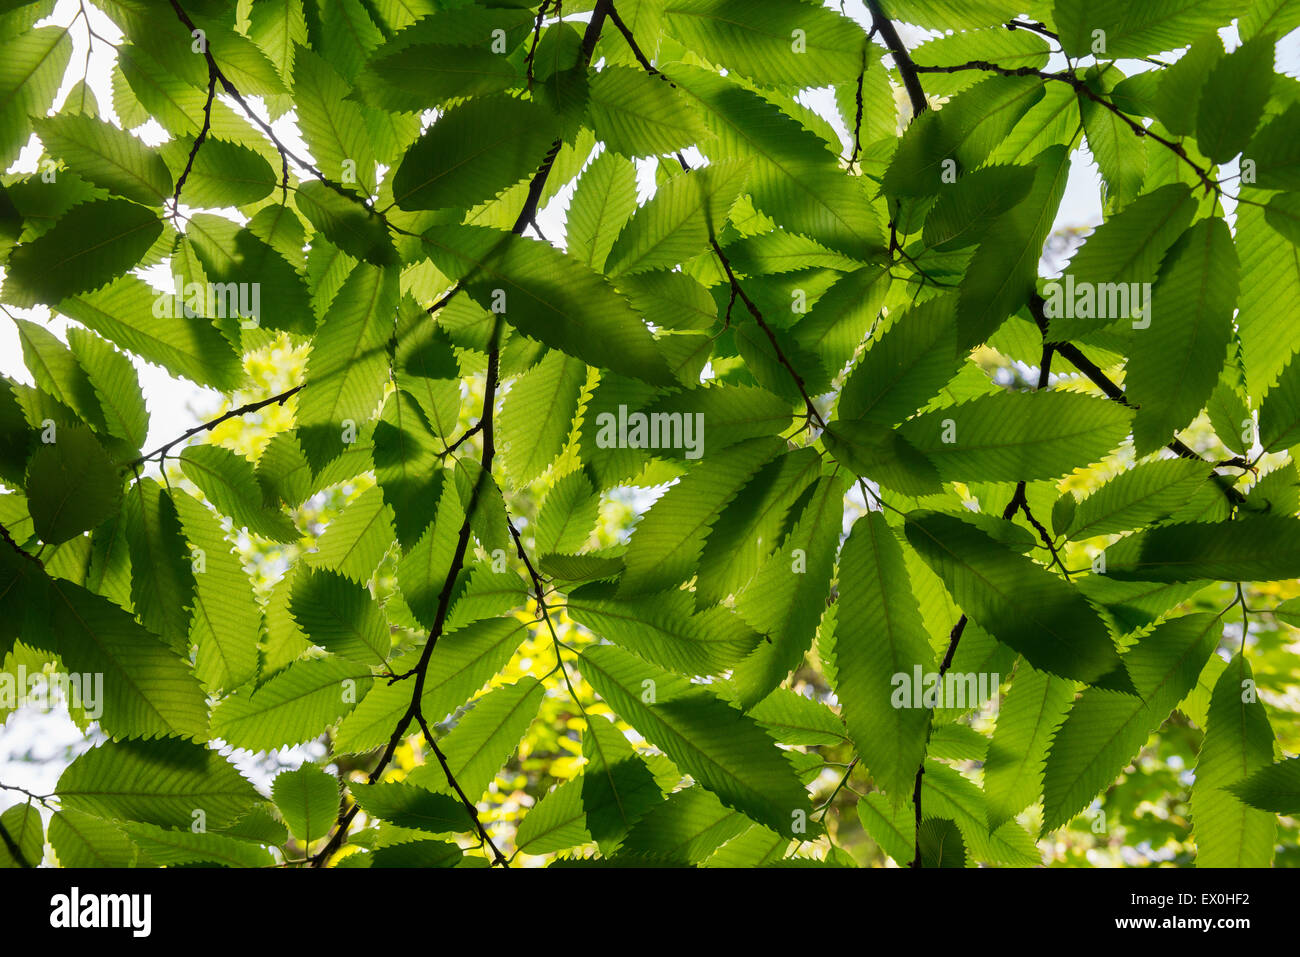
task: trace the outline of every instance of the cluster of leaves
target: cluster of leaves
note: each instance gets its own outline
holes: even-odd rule
[[[1224,588],[1239,606],[1300,571],[1300,480],[1288,450],[1300,443],[1300,83],[1274,71],[1275,40],[1300,23],[1294,3],[1218,0],[1152,5],[1076,0],[871,0],[867,24],[803,0],[482,0],[94,0],[66,25],[38,25],[54,2],[2,5],[0,160],[8,167],[34,135],[42,169],[2,180],[0,302],[70,319],[66,344],[38,322],[14,317],[33,386],[7,380],[0,394],[0,586],[3,665],[104,677],[96,743],[62,773],[46,819],[30,801],[0,817],[6,863],[39,861],[46,839],[62,865],[506,865],[505,849],[571,864],[855,864],[837,838],[858,826],[899,865],[1040,864],[1038,836],[1070,825],[1164,726],[1193,733],[1191,821],[1197,863],[1261,866],[1273,862],[1280,815],[1300,814],[1300,767],[1285,706],[1295,662],[1275,628],[1268,674],[1252,672],[1245,623],[1225,656]],[[1101,172],[1106,217],[1067,269],[1075,284],[1152,284],[1147,316],[1050,313],[1038,262],[1083,141]],[[201,386],[261,396],[150,453],[146,405],[130,355]],[[899,675],[1002,676],[996,719],[970,702],[896,707]],[[113,49],[111,123],[82,82],[52,111],[80,28]],[[222,751],[274,752],[314,741],[329,750],[258,792]],[[502,770],[545,756],[513,829],[494,826],[480,809]],[[188,440],[248,412],[287,412],[246,450]],[[702,422],[703,446],[613,436],[633,412],[662,424]],[[309,351],[299,379],[270,395],[246,371],[285,349]],[[288,567],[269,587],[254,586],[243,557],[273,548]],[[201,294],[181,308],[142,277],[155,266]],[[893,20],[945,33],[907,52]],[[311,158],[287,146],[264,117],[295,122]],[[810,88],[829,88],[838,126],[803,103]],[[563,236],[543,236],[538,212],[567,204]],[[667,486],[628,531],[629,495]],[[256,314],[228,307],[231,291],[256,287]],[[149,120],[169,135],[156,150],[131,133]],[[1243,43],[1228,54],[1216,31],[1235,18]],[[92,16],[117,26],[120,44],[92,31]],[[1117,58],[1150,61],[1125,78]]]

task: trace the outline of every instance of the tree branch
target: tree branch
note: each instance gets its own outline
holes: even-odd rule
[[[1135,135],[1152,139],[1168,149],[1195,171],[1207,192],[1222,193],[1221,187],[1208,171],[1193,161],[1182,146],[1154,132],[1123,111],[1111,101],[1092,90],[1086,81],[1071,72],[1053,73],[1030,67],[1007,68],[984,60],[972,60],[962,64],[946,66],[918,66],[910,63],[910,69],[916,73],[939,73],[948,74],[971,70],[978,70],[1008,77],[1035,77],[1048,81],[1062,82],[1071,86],[1077,94],[1083,96],[1109,111],[1126,124]]]
[[[359,201],[371,209],[372,205],[368,196],[362,196],[329,179],[317,168],[296,155],[285,146],[275,133],[271,126],[253,111],[237,88],[218,66],[205,36],[202,46],[202,51],[208,66],[210,78],[214,77],[221,85],[224,92],[231,97],[271,141],[280,154],[282,161],[282,188],[287,198],[288,180],[288,161],[292,160],[298,167],[309,173],[335,192],[351,200]],[[193,36],[199,29],[177,0],[169,0],[171,7]]]
[[[1133,408],[1123,389],[1106,375],[1104,371],[1085,355],[1077,346],[1067,342],[1056,342],[1051,344],[1054,351],[1072,364],[1091,381],[1109,398],[1127,407]],[[1045,300],[1035,292],[1029,300],[1029,310],[1044,339],[1049,336],[1049,326],[1045,311]],[[1166,447],[1182,458],[1203,462],[1212,468],[1217,464],[1206,460],[1194,450],[1175,436]],[[1245,496],[1223,477],[1216,473],[1212,476],[1231,505],[1239,505],[1245,501]]]
[[[259,410],[273,404],[282,404],[289,398],[303,389],[304,385],[299,385],[268,398],[248,403],[201,424],[191,429],[160,447],[125,464],[130,467],[134,468],[155,457],[165,458],[167,452],[175,446],[204,431],[210,431],[220,424],[230,419]]]
[[[867,0],[867,5],[872,17],[873,31],[880,33],[892,55],[909,97],[914,117],[926,111],[928,103],[917,73],[917,69],[911,58],[910,53],[902,41],[895,27],[881,8],[878,0]]]
[[[429,730],[422,711],[422,699],[428,666],[443,629],[457,578],[464,564],[479,496],[490,481],[495,452],[494,429],[494,405],[499,376],[499,319],[493,328],[489,345],[483,405],[479,423],[473,428],[483,436],[479,475],[467,503],[454,554],[440,594],[434,620],[417,664],[407,676],[414,676],[411,702],[399,720],[379,761],[368,777],[370,783],[376,783],[391,761],[399,745],[412,723],[417,723],[443,769],[448,782],[461,798],[482,840],[493,852],[493,863],[506,867],[508,862],[492,842],[478,816],[476,807],[463,792]],[[533,178],[524,206],[511,231],[519,236],[535,216],[538,203],[562,142],[557,139]],[[342,844],[360,806],[354,804],[339,819],[334,833],[323,849],[311,858],[311,867],[322,867]],[[582,63],[589,64],[604,22],[611,8],[610,0],[598,0],[582,41]],[[454,295],[458,285],[444,299]]]
[[[217,78],[209,60],[209,74],[207,96],[203,111],[203,122],[199,133],[188,154],[185,166],[176,183],[172,201],[172,214],[173,218],[179,215],[179,205],[183,187],[191,172],[200,149],[205,141],[211,126],[211,114],[215,97],[215,91]]]

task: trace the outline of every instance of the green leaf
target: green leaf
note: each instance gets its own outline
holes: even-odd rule
[[[339,781],[323,768],[307,761],[296,770],[280,772],[272,782],[272,796],[292,835],[306,845],[327,835],[333,826],[339,810]]]
[[[1166,518],[1180,507],[1212,474],[1205,465],[1182,458],[1169,458],[1140,464],[1107,481],[1078,503],[1071,520],[1058,531],[1067,532],[1071,539],[1078,540],[1142,527]]]
[[[459,707],[507,663],[526,636],[526,624],[512,618],[493,618],[472,622],[439,638],[436,654],[431,656],[420,707],[427,720],[435,724]],[[405,683],[379,683],[340,725],[335,740],[335,749],[347,753],[360,753],[386,743],[411,701],[413,690]],[[392,670],[397,673],[416,664],[414,658],[393,661]]]
[[[58,429],[55,442],[40,445],[32,455],[27,470],[26,494],[36,533],[43,542],[53,545],[66,541],[98,525],[116,511],[122,499],[121,479],[116,468],[101,445],[88,429],[65,426]]]
[[[907,495],[918,496],[933,494],[941,490],[939,474],[932,462],[898,431],[864,420],[833,420],[822,435],[827,451],[856,476],[870,477],[873,481]]]
[[[994,333],[1006,318],[1020,308],[1033,292],[1040,255],[1063,195],[1070,166],[1068,149],[1054,145],[1036,157],[1034,182],[1025,199],[998,219],[981,241],[962,281],[957,316],[959,348],[968,348],[983,342]]]
[[[203,864],[247,868],[273,867],[273,860],[267,851],[254,845],[227,837],[219,833],[193,832],[190,828],[172,829],[161,828],[150,824],[127,822],[122,827],[139,850],[143,861],[153,866],[171,866],[191,864]]]
[[[375,160],[361,106],[349,98],[350,87],[325,58],[299,45],[294,52],[293,101],[304,139],[316,163],[326,177],[337,183],[355,183],[366,196],[375,191]],[[304,186],[321,186],[317,183],[305,183]]]
[[[1148,164],[1145,140],[1137,136],[1120,115],[1084,94],[1079,96],[1079,106],[1089,147],[1101,173],[1106,187],[1105,199],[1118,205],[1125,204],[1137,196],[1142,187]],[[1113,87],[1125,77],[1112,65],[1106,68],[1091,68],[1087,74],[1098,94],[1113,100]]]
[[[558,133],[556,116],[539,103],[499,94],[474,98],[447,111],[406,153],[393,174],[393,199],[400,208],[408,210],[451,208],[468,208],[490,198],[538,168]]]
[[[1171,433],[1185,427],[1208,401],[1223,367],[1232,330],[1232,318],[1238,292],[1238,264],[1233,240],[1223,219],[1211,218],[1194,225],[1171,250],[1153,291],[1150,306],[1150,329],[1136,329],[1126,370],[1127,395],[1140,407],[1134,419],[1134,443],[1139,456],[1165,445]]]
[[[98,817],[69,809],[64,809],[51,815],[48,832],[49,841],[57,856],[60,865],[66,868],[124,868],[134,866],[137,856],[137,849],[120,828]]]
[[[753,162],[747,186],[755,206],[791,230],[864,262],[884,251],[885,242],[880,222],[861,185],[844,175],[823,141],[763,97],[715,74],[693,68],[675,68],[671,77],[694,110],[699,110],[706,126],[717,138],[703,146],[711,159],[747,159]]]
[[[182,193],[182,200],[185,206],[208,208],[250,205],[269,196],[278,184],[278,175],[266,158],[242,144],[210,136],[205,138],[194,159]],[[162,148],[174,172],[182,172],[193,148],[193,137],[180,137]]]
[[[370,855],[372,867],[428,868],[444,868],[457,866],[466,860],[460,847],[454,843],[432,840],[417,840],[399,844],[391,845],[379,848]]]
[[[216,516],[188,494],[174,495],[173,502],[186,538],[194,550],[191,565],[194,580],[193,613],[188,640],[197,647],[195,673],[208,689],[215,691],[237,688],[256,677],[258,666],[257,649],[261,631],[262,613],[240,559],[227,540]]]
[[[1297,122],[1300,122],[1300,105],[1293,104],[1261,127],[1244,151],[1245,157],[1254,161],[1257,169],[1256,185],[1262,189],[1278,189],[1293,190],[1300,189],[1300,149],[1297,145],[1294,134]]]
[[[1232,658],[1215,684],[1209,707],[1205,736],[1196,765],[1191,804],[1197,867],[1268,867],[1272,864],[1277,821],[1273,814],[1247,806],[1228,789],[1273,763],[1274,736],[1265,707],[1257,698],[1252,669],[1240,653]]]
[[[1157,626],[1124,657],[1125,666],[1139,695],[1121,695],[1098,688],[1085,689],[1054,737],[1044,772],[1044,834],[1067,823],[1088,801],[1114,779],[1196,684],[1197,678],[1223,633],[1219,617],[1205,613],[1171,619]]]
[[[747,165],[734,161],[722,162],[675,176],[659,189],[651,200],[634,214],[615,242],[605,265],[606,272],[614,277],[673,265],[691,258],[701,252],[724,225],[729,211],[743,188],[748,171]]]
[[[154,741],[131,740],[101,744],[76,758],[60,776],[56,789],[63,808],[120,821],[134,821],[189,830],[201,811],[204,827],[215,828],[234,821],[261,798],[250,782],[214,750],[173,737]]]
[[[1208,579],[1224,581],[1274,581],[1300,576],[1300,541],[1296,537],[1300,522],[1291,517],[1263,515],[1222,522],[1171,524],[1140,531],[1110,546],[1105,553],[1106,575],[1123,581],[1180,582]]]
[[[585,678],[611,706],[705,788],[713,792],[722,803],[790,837],[800,812],[807,813],[808,798],[787,758],[775,746],[775,742],[751,720],[703,688],[661,670],[611,646],[591,647],[580,656],[580,668]],[[634,849],[631,834],[625,848]]]
[[[470,297],[487,309],[491,309],[524,334],[584,361],[656,384],[674,381],[667,364],[642,320],[603,278],[549,245],[481,227],[452,227],[432,227],[423,234],[425,250],[443,273],[461,281]]]
[[[386,665],[391,644],[388,624],[368,590],[335,573],[325,570],[304,568],[295,579],[290,600],[290,612],[305,635],[314,643],[339,656],[374,665]]]
[[[355,662],[333,658],[312,658],[295,662],[256,688],[246,687],[221,701],[213,711],[211,734],[232,746],[257,751],[265,751],[304,743],[320,735],[360,700],[370,685],[369,671]]]
[[[882,180],[882,188],[890,197],[927,197],[940,193],[951,180],[951,172],[973,170],[983,164],[997,145],[1003,141],[1029,109],[1043,97],[1043,84],[1031,77],[990,77],[958,95],[942,110],[923,113],[910,124],[901,139]]]
[[[1269,202],[1264,212],[1266,221],[1273,229],[1286,237],[1291,243],[1300,246],[1300,204],[1296,193],[1276,194]]]
[[[242,363],[228,342],[210,323],[201,318],[160,314],[172,301],[170,294],[159,295],[141,280],[129,275],[121,277],[98,291],[72,296],[58,303],[57,310],[145,360],[202,385],[232,390],[243,378]]]
[[[1075,695],[1075,683],[1032,668],[1023,663],[998,710],[997,722],[984,764],[984,788],[987,798],[989,828],[995,829],[1038,800],[1043,788],[1043,769],[1052,736],[1065,718]]]
[[[719,513],[756,471],[775,456],[780,449],[776,439],[753,439],[711,456],[697,465],[651,507],[635,530],[624,560],[625,566],[619,589],[620,596],[631,596],[663,590],[689,577],[696,567],[710,530]]]
[[[857,751],[876,783],[896,805],[910,797],[916,770],[925,754],[929,709],[911,707],[908,699],[899,708],[896,675],[904,675],[910,682],[914,671],[933,672],[934,658],[905,566],[902,547],[880,511],[872,511],[857,520],[845,544],[839,565],[839,607],[835,648],[836,692],[844,719]]]
[[[690,596],[679,590],[632,600],[616,600],[609,585],[593,584],[575,590],[567,597],[566,610],[574,620],[625,649],[658,666],[683,675],[698,676],[722,673],[752,651],[759,637],[731,614],[692,615]]]
[[[636,168],[630,160],[607,149],[590,163],[580,177],[566,216],[566,253],[597,271],[601,271],[618,234],[636,209]]]
[[[591,76],[588,92],[588,117],[597,138],[604,141],[608,149],[627,157],[640,157],[671,153],[692,145],[703,136],[703,127],[698,118],[688,110],[676,89],[660,77],[651,76],[639,68],[611,66]]]
[[[514,752],[536,715],[545,693],[543,686],[531,676],[524,676],[517,682],[494,689],[474,703],[473,707],[439,743],[453,776],[468,797],[475,800],[486,791],[500,769]],[[406,778],[412,783],[448,794],[453,793],[440,764],[435,762],[415,770]]]
[[[841,718],[825,704],[790,689],[778,688],[748,710],[748,715],[760,724],[778,741],[785,744],[811,746],[833,746],[844,742],[847,737]]]
[[[762,84],[781,87],[800,88],[855,79],[863,67],[866,38],[860,26],[833,10],[813,5],[750,4],[740,0],[669,0],[663,11],[666,30],[693,51],[730,71]]]
[[[557,481],[546,494],[538,513],[535,540],[536,550],[542,554],[557,552],[575,552],[585,544],[595,527],[599,510],[599,500],[588,478],[581,472],[572,472]]]
[[[419,829],[436,833],[471,831],[473,825],[460,801],[449,795],[436,793],[406,782],[397,783],[352,784],[348,787],[357,802],[368,815],[380,818],[399,827]],[[524,819],[529,820],[532,816],[531,811]]]
[[[252,463],[226,448],[214,445],[193,445],[185,448],[179,457],[182,472],[196,485],[219,512],[231,517],[236,527],[245,527],[250,531],[274,541],[289,542],[297,540],[299,534],[289,517],[278,511],[265,508]]]
[[[907,540],[940,578],[955,601],[970,618],[1003,643],[1020,652],[1036,668],[1063,677],[1093,683],[1107,675],[1114,687],[1123,687],[1123,680],[1111,674],[1121,662],[1104,624],[1079,591],[1029,559],[1014,553],[979,529],[957,517],[936,512],[913,512],[908,515],[905,528]]]
[[[307,334],[316,326],[304,278],[283,255],[249,228],[241,228],[227,219],[213,214],[199,213],[190,217],[185,237],[211,283],[208,294],[227,319],[240,312],[250,325]],[[240,308],[236,310],[231,300],[239,292]],[[246,306],[242,298],[245,292],[250,296]]]
[[[24,362],[40,390],[71,410],[86,424],[102,434],[107,431],[107,423],[100,401],[88,374],[74,353],[46,328],[26,320],[14,319],[14,323],[20,340]]]
[[[1175,50],[1227,23],[1250,5],[1246,0],[1165,0],[1159,3],[1135,5],[1123,0],[1055,0],[1054,16],[1066,54],[1077,57],[1093,54],[1105,59],[1138,58],[1162,52]],[[1101,43],[1100,49],[1094,49],[1094,43]]]
[[[665,866],[688,866],[701,863],[725,843],[743,833],[754,825],[743,813],[731,809],[718,797],[701,787],[691,786],[672,793],[665,802],[644,816],[631,831],[621,849],[622,853],[641,855]]]
[[[598,841],[607,857],[645,813],[662,803],[662,795],[653,775],[615,724],[603,717],[589,716],[582,743],[586,763],[583,770],[581,801],[587,828],[592,840]]]
[[[582,791],[585,785],[584,779],[580,776],[565,781],[543,796],[525,816],[516,833],[515,842],[519,852],[532,855],[541,855],[591,842],[592,838],[586,826],[586,818],[582,800]]]
[[[926,217],[923,229],[923,240],[926,246],[938,250],[950,250],[964,248],[977,243],[997,218],[1017,205],[1028,193],[1034,181],[1035,170],[1028,166],[996,165],[977,170],[959,178],[951,188],[942,191]]]
[[[314,180],[300,186],[295,194],[295,201],[299,209],[312,225],[331,242],[353,257],[378,266],[398,265],[399,259],[383,219],[358,198],[345,196]]]
[[[30,803],[11,806],[0,815],[0,828],[8,840],[0,846],[0,868],[35,868],[42,862],[45,841],[43,824],[39,811]],[[12,841],[13,849],[9,846]]]
[[[914,807],[909,803],[898,805],[892,804],[883,792],[872,791],[866,794],[857,804],[858,817],[865,831],[900,867],[909,864],[913,858],[916,840]]]
[[[1017,4],[1008,0],[968,0],[958,7],[944,0],[889,0],[886,9],[891,16],[908,23],[939,29],[966,29],[1000,25],[1015,15],[1018,9]]]
[[[433,434],[419,406],[409,393],[397,390],[386,399],[380,422],[375,426],[373,455],[376,479],[386,504],[392,509],[397,537],[404,549],[410,549],[417,542],[427,523],[429,503],[437,499],[442,488],[441,444]]]
[[[1199,102],[1196,127],[1198,148],[1209,159],[1217,163],[1226,162],[1241,152],[1251,140],[1269,98],[1274,78],[1274,51],[1277,37],[1266,34],[1249,39],[1223,58],[1209,71]]]
[[[476,46],[456,46],[457,38],[433,30],[438,13],[421,21],[431,28],[428,32],[435,42],[410,44],[388,54],[383,46],[357,78],[357,85],[367,102],[393,109],[422,109],[453,98],[491,94],[510,88],[520,81],[519,70],[511,58],[493,52],[487,43],[479,43],[482,36],[490,36],[494,27],[509,31],[510,23],[499,22],[503,16],[523,21],[519,11],[456,8],[441,15],[456,17],[459,22],[444,25],[473,30],[471,17],[493,17],[496,22],[483,25],[482,31],[474,40]],[[469,43],[468,36],[458,42]]]
[[[59,88],[73,48],[70,26],[46,26],[5,37],[5,56],[0,63],[0,164],[7,169],[17,158],[22,147],[26,145],[31,133],[31,117],[46,115]]]
[[[1266,451],[1280,451],[1300,443],[1300,363],[1292,357],[1273,386],[1263,398],[1259,416],[1259,440]]]
[[[149,424],[149,417],[137,374],[129,359],[118,352],[104,340],[81,328],[69,328],[68,341],[73,353],[93,387],[109,433],[124,440],[133,448],[140,449],[146,440]]]
[[[393,317],[398,301],[398,278],[395,271],[361,263],[354,267],[323,318],[306,366],[307,386],[300,397],[298,413],[299,439],[310,463],[316,471],[345,450],[345,431],[351,422],[353,437],[358,426],[372,416],[380,401],[388,378],[387,343],[393,328]]]
[[[1291,758],[1254,771],[1244,780],[1230,787],[1230,791],[1246,804],[1264,811],[1294,816],[1300,808],[1300,759]]]
[[[178,651],[187,646],[191,625],[189,610],[195,593],[194,564],[187,551],[172,493],[151,478],[137,480],[128,493],[123,514],[131,561],[131,603],[142,623]]]
[[[1300,248],[1266,225],[1266,211],[1244,204],[1238,209],[1236,239],[1241,266],[1239,307],[1236,320],[1240,340],[1248,394],[1257,398],[1265,395],[1295,352],[1300,351],[1300,328],[1290,320],[1293,312],[1290,304],[1300,295]],[[1300,109],[1294,117],[1300,124]]]
[[[947,295],[937,297],[908,310],[888,324],[868,345],[868,349],[845,381],[840,391],[837,412],[840,419],[861,419],[892,426],[916,411],[961,369],[962,358],[957,352],[955,319],[956,297]]]
[[[998,27],[993,29],[963,31],[929,40],[911,51],[913,61],[919,66],[951,66],[964,64],[974,59],[987,59],[1009,70],[1024,67],[1040,70],[1048,62],[1049,46],[1043,38],[1027,30],[1006,30],[997,19]],[[952,74],[934,73],[923,78],[924,88],[928,95],[947,96],[976,82],[980,74],[962,71]],[[900,15],[890,6],[890,14]]]
[[[172,176],[161,156],[129,133],[89,116],[65,114],[35,120],[36,131],[49,152],[62,160],[82,178],[113,193],[149,206],[161,206],[172,196]]]
[[[162,232],[163,225],[155,212],[124,199],[103,199],[79,204],[64,214],[52,228],[35,239],[15,248],[9,258],[3,290],[4,300],[12,305],[30,307],[42,303],[53,305],[68,297],[97,289],[137,265]]]
[[[899,432],[935,464],[944,480],[1014,481],[1056,478],[1075,468],[1100,460],[1118,446],[1127,433],[1132,412],[1117,403],[1076,393],[1056,392],[1026,392],[988,394],[954,406],[942,407],[922,414],[904,423]]]
[[[767,697],[802,661],[809,648],[828,599],[836,549],[841,534],[846,478],[824,476],[814,485],[788,536],[766,560],[736,599],[735,606],[741,617],[764,636],[764,641],[734,669],[733,678],[739,692],[738,702],[746,709]]]
[[[555,351],[550,351],[541,361],[517,380],[503,401],[499,426],[507,471],[518,486],[522,487],[544,473],[566,445],[587,377],[586,363]]]
[[[971,856],[978,860],[1006,863],[1015,866],[1037,866],[1042,856],[1029,834],[1013,821],[1009,821],[990,831],[986,823],[987,813],[985,795],[976,785],[954,768],[928,759],[922,779],[921,803],[928,815],[950,818],[954,821]]]
[[[1073,277],[1075,285],[1071,287],[1068,280],[1052,284],[1045,305],[1051,338],[1062,341],[1081,336],[1109,323],[1101,316],[1079,315],[1085,311],[1097,312],[1100,299],[1128,284],[1154,282],[1165,254],[1191,222],[1197,202],[1189,188],[1182,183],[1172,183],[1139,197],[1100,226],[1071,261],[1066,277]],[[1087,311],[1070,299],[1068,291],[1074,288],[1086,290],[1091,287],[1096,297]]]
[[[1169,131],[1179,136],[1192,135],[1196,130],[1198,108],[1207,89],[1207,77],[1224,56],[1223,41],[1215,32],[1195,41],[1184,54],[1170,67],[1158,72],[1158,82],[1152,104],[1155,114]],[[1211,112],[1218,113],[1222,108],[1217,104]],[[1220,95],[1217,91],[1210,94],[1217,99]]]
[[[460,530],[465,523],[465,513],[454,483],[443,482],[437,501],[435,515],[413,548],[400,561],[397,568],[397,577],[401,592],[412,612],[421,624],[430,629],[436,627],[442,597],[458,549]]]

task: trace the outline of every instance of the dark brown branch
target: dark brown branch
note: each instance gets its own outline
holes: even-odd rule
[[[725,272],[732,292],[732,303],[738,297],[764,333],[773,349],[778,360],[790,374],[805,404],[806,416],[809,424],[816,423],[823,431],[826,426],[806,388],[803,378],[794,367],[780,346],[774,332],[762,315],[761,311],[744,290],[734,272],[731,264],[711,230],[710,244]],[[692,168],[680,152],[675,155],[683,170],[689,172]],[[730,321],[730,303],[727,316]]]
[[[215,73],[209,65],[209,73],[207,95],[203,111],[203,122],[200,130],[189,152],[184,169],[177,180],[172,201],[172,217],[179,215],[179,205],[183,187],[191,172],[200,149],[205,141],[211,126],[211,114],[215,97],[215,93],[217,78]]]
[[[858,77],[856,87],[856,108],[854,130],[854,147],[849,162],[851,166],[856,163],[861,152],[861,127],[864,110],[863,91],[866,67],[864,62],[863,70]]]
[[[161,460],[171,448],[204,431],[210,431],[218,425],[230,419],[259,410],[273,404],[282,404],[305,386],[299,385],[271,397],[246,404],[230,411],[191,429],[160,447],[125,464],[134,468],[157,456]]]
[[[1006,29],[1010,31],[1014,31],[1018,29],[1036,33],[1059,43],[1060,39],[1058,34],[1052,31],[1043,23],[1039,21],[1032,21],[1028,22],[1019,20],[1012,20],[1005,24]]]
[[[910,100],[914,117],[918,116],[928,108],[928,103],[917,74],[917,69],[893,24],[881,9],[878,0],[867,0],[867,6],[872,16],[873,32],[878,32],[884,40],[893,57],[895,65],[899,72]]]
[[[1100,389],[1109,398],[1127,407],[1133,408],[1123,389],[1106,375],[1104,371],[1091,360],[1075,345],[1065,342],[1056,342],[1051,344],[1054,351],[1073,365]],[[1049,334],[1049,326],[1045,311],[1045,301],[1036,293],[1030,297],[1029,310],[1045,340]],[[1216,467],[1216,463],[1209,462],[1176,436],[1165,446],[1180,457],[1204,463],[1211,468]],[[1244,495],[1222,476],[1216,473],[1213,477],[1230,504],[1236,506],[1245,501]]]
[[[534,60],[545,16],[551,0],[543,0],[537,12],[530,48],[525,58],[527,87],[531,92],[534,82]]]
[[[373,207],[369,197],[362,196],[331,180],[312,164],[307,162],[288,149],[275,133],[271,126],[253,111],[238,89],[220,68],[205,37],[202,46],[202,51],[208,66],[210,77],[215,77],[225,93],[235,100],[250,120],[254,122],[270,140],[280,154],[282,161],[282,187],[287,197],[288,181],[288,161],[292,160],[298,167],[308,172],[333,191],[349,199],[362,202],[368,207]],[[169,0],[171,7],[192,35],[200,31],[177,0]]]
[[[492,852],[494,864],[506,867],[509,863],[490,837],[477,812],[476,806],[470,800],[456,780],[444,754],[437,744],[436,740],[428,726],[422,713],[417,712],[416,716],[427,743],[443,769],[446,780],[455,791],[470,817],[483,843]]]
[[[14,859],[18,862],[20,868],[30,869],[35,866],[26,859],[21,849],[11,836],[3,824],[0,824],[0,839]]]
[[[623,36],[635,58],[645,71],[652,75],[663,76],[649,61],[640,48],[630,30],[611,4],[609,12],[609,17]]]
[[[984,60],[972,60],[962,64],[946,66],[918,66],[911,63],[910,68],[917,73],[941,73],[948,74],[971,70],[978,70],[1008,77],[1035,77],[1048,81],[1062,82],[1072,87],[1078,95],[1085,97],[1113,114],[1126,124],[1136,136],[1149,138],[1169,149],[1196,173],[1207,193],[1221,194],[1221,187],[1208,171],[1193,161],[1181,144],[1172,141],[1152,131],[1122,110],[1108,99],[1094,91],[1085,80],[1071,72],[1053,73],[1030,67],[1007,68]]]
[[[744,290],[736,276],[728,259],[715,238],[711,237],[710,242],[715,253],[723,267],[734,295],[740,299],[765,335],[775,353],[778,360],[790,374],[805,404],[806,416],[810,424],[816,423],[819,428],[824,430],[826,425],[808,392],[802,377],[781,348],[773,330],[765,320],[757,306]]]
[[[411,671],[394,679],[414,677],[411,702],[397,723],[381,758],[368,777],[371,784],[377,782],[391,761],[401,741],[413,722],[418,725],[442,767],[449,783],[461,798],[481,838],[494,854],[493,863],[506,867],[508,862],[491,841],[477,814],[477,810],[460,788],[427,726],[422,710],[422,699],[429,663],[444,627],[456,581],[464,564],[480,492],[490,484],[495,451],[493,424],[495,398],[499,377],[499,340],[500,326],[494,325],[489,345],[483,406],[479,422],[473,429],[482,435],[480,470],[468,501],[453,557],[439,597],[434,620],[417,664]],[[535,216],[538,203],[562,142],[557,139],[534,176],[524,206],[511,231],[519,236]],[[343,843],[360,806],[355,804],[341,816],[329,841],[311,860],[311,867],[322,867]],[[610,7],[610,0],[598,0],[582,41],[582,62],[588,65]],[[455,294],[454,288],[443,300]]]

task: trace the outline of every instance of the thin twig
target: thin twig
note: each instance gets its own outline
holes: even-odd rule
[[[163,458],[175,446],[204,431],[210,431],[227,420],[256,411],[273,404],[282,404],[289,398],[303,389],[304,385],[299,385],[276,395],[240,406],[195,427],[154,450],[126,463],[127,467],[136,467],[155,457]]]

